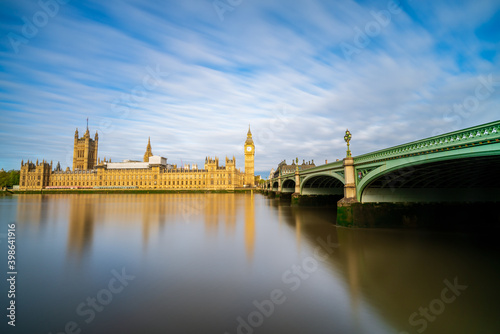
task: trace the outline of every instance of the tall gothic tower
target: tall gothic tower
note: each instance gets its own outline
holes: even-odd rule
[[[255,146],[252,138],[252,134],[250,130],[250,126],[247,134],[247,138],[244,145],[245,149],[245,169],[244,184],[253,187],[254,185],[254,164]]]
[[[97,130],[93,140],[90,136],[88,125],[87,122],[87,128],[85,133],[83,137],[79,139],[78,129],[76,129],[74,137],[73,167],[73,170],[87,170],[94,169],[97,163],[98,145],[98,135]]]
[[[149,162],[149,157],[153,156],[153,155],[150,142],[150,136],[148,139],[148,143],[145,154],[144,155],[143,162]]]

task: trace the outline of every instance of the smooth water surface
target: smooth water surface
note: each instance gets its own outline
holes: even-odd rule
[[[2,261],[6,261],[6,243],[7,223],[17,223],[17,328],[9,328],[9,333],[183,333],[270,333],[499,333],[500,328],[498,313],[500,272],[498,252],[494,251],[492,238],[486,243],[479,237],[467,234],[397,230],[348,229],[335,226],[335,208],[292,207],[258,194],[67,194],[57,195],[21,195],[0,198]],[[2,308],[5,311],[7,286],[2,278]],[[1,328],[7,328],[4,311]]]

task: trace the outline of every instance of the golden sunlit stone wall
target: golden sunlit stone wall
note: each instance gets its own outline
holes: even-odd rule
[[[218,158],[206,157],[204,169],[199,169],[195,166],[186,168],[179,168],[169,165],[141,163],[130,162],[128,167],[134,164],[142,168],[108,168],[109,161],[97,159],[93,169],[78,168],[62,170],[59,165],[53,170],[52,163],[42,162],[21,162],[20,190],[63,189],[71,188],[82,189],[100,189],[105,188],[132,189],[203,190],[231,190],[241,187],[248,183],[250,172],[253,180],[253,158],[252,162],[252,168],[244,173],[237,169],[234,155],[232,159],[226,157],[224,166],[220,166]],[[75,145],[74,154],[79,154],[79,141],[75,139]],[[152,154],[149,140],[145,157]],[[96,137],[95,148],[91,153],[97,152],[97,139]],[[89,161],[86,157],[85,164]],[[248,161],[244,164],[247,168]],[[247,144],[244,152],[248,155],[246,150]]]

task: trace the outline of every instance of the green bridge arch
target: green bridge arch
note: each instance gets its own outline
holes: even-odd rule
[[[419,201],[429,202],[436,201],[455,201],[459,198],[464,201],[487,201],[497,198],[490,186],[500,187],[498,179],[495,175],[488,180],[482,177],[480,182],[476,182],[476,188],[482,192],[468,192],[467,178],[476,173],[480,177],[488,174],[492,171],[490,166],[500,166],[500,143],[494,143],[483,146],[473,146],[451,151],[443,149],[430,155],[422,155],[412,156],[386,161],[381,164],[371,164],[371,166],[356,166],[356,180],[357,198],[358,202],[388,201],[392,202]],[[433,180],[439,183],[434,175],[441,172],[441,186],[436,189],[430,181],[423,187],[416,187],[414,178],[419,177],[418,181]],[[389,187],[379,187],[377,191],[370,191],[370,186],[384,178]],[[462,163],[470,170],[459,172]],[[373,168],[360,179],[361,173],[368,168]],[[447,182],[449,187],[443,188],[442,184]],[[414,185],[410,187],[401,187],[405,184]],[[450,174],[456,182],[450,182]],[[426,173],[421,172],[426,168]],[[464,186],[457,188],[460,184]]]
[[[300,182],[300,194],[305,195],[343,195],[344,180],[341,176],[336,173],[322,172],[306,175]],[[311,188],[315,190],[309,191],[307,190]],[[318,187],[314,187],[315,184]]]
[[[489,178],[484,176],[494,174],[500,165],[500,121],[488,123],[412,142],[327,164],[300,171],[298,176],[300,195],[313,195],[340,194],[344,189],[344,199],[361,202],[370,201],[414,201],[455,200],[460,197],[466,200],[481,200],[496,199],[500,190],[500,177]],[[278,191],[279,180],[281,191],[291,192],[296,180],[293,172],[268,181],[270,191]],[[471,183],[467,179],[474,178],[474,175],[484,175],[479,180]],[[391,179],[400,184],[387,187]],[[432,181],[440,186],[441,191],[433,188]],[[445,185],[453,190],[444,191]],[[475,187],[474,193],[466,190]],[[456,174],[456,180],[448,174]],[[422,189],[434,189],[426,192]],[[384,185],[384,178],[388,180]]]

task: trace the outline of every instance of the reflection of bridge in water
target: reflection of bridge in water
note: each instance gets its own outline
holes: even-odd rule
[[[291,227],[302,241],[302,257],[315,257],[313,249],[323,245],[317,241],[329,239],[338,245],[326,261],[331,268],[333,274],[344,282],[347,292],[353,317],[359,320],[360,326],[369,314],[379,316],[391,327],[398,330],[393,333],[417,333],[422,327],[424,317],[419,312],[419,308],[426,308],[432,321],[426,321],[428,333],[457,333],[494,332],[498,325],[490,302],[500,297],[499,289],[492,289],[499,277],[499,273],[494,264],[498,262],[498,252],[494,251],[484,253],[478,252],[477,245],[464,235],[455,238],[452,234],[402,230],[350,229],[336,226],[331,224],[335,219],[330,208],[284,206],[273,200],[270,205],[275,208],[279,221]],[[444,312],[433,313],[437,307],[435,300],[441,298],[441,291],[446,287],[444,280],[453,282],[455,278],[462,284],[470,286],[452,303],[444,303]],[[491,242],[480,246],[486,248],[494,248],[493,236]],[[445,297],[454,297],[448,289]],[[365,329],[358,332],[371,332]],[[413,315],[412,321],[408,318]]]
[[[266,182],[262,187],[265,192],[279,195],[292,194],[296,200],[304,196],[335,195],[341,198],[340,207],[348,207],[353,203],[362,203],[385,202],[389,203],[476,202],[499,201],[500,177],[498,170],[500,163],[500,120],[485,124],[393,147],[354,157],[347,157],[342,161],[327,164],[304,170],[297,170],[293,173],[277,173],[278,176]]]

